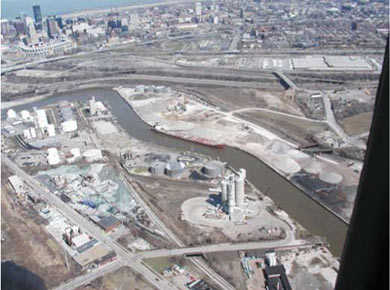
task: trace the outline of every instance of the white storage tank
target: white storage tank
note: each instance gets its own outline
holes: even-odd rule
[[[61,125],[63,132],[72,132],[77,130],[77,121],[75,120],[67,120],[69,121],[62,122]]]
[[[47,156],[48,164],[51,165],[56,165],[60,163],[60,160],[57,148],[53,147],[54,148],[48,148],[48,158]]]
[[[15,111],[13,109],[9,109],[7,112],[7,118],[10,119],[15,118],[17,116]]]
[[[343,177],[339,174],[334,172],[324,171],[326,172],[321,172],[319,176],[320,180],[329,184],[336,185],[338,185],[343,179]]]
[[[30,119],[30,115],[29,111],[25,110],[22,110],[20,113],[21,116],[24,121],[29,121]]]
[[[92,149],[85,151],[83,154],[83,156],[87,162],[92,162],[101,160],[103,158],[102,153],[100,149]]]
[[[47,127],[48,136],[50,137],[54,137],[56,135],[55,130],[54,124],[49,124]]]

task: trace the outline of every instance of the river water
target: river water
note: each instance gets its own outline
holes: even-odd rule
[[[114,91],[106,89],[90,89],[72,93],[62,94],[50,98],[25,105],[17,106],[13,108],[18,112],[23,109],[30,109],[35,106],[39,107],[63,100],[76,101],[86,100],[94,96],[99,100],[107,102],[110,106],[114,115],[118,118],[118,122],[130,136],[143,141],[156,144],[170,148],[176,148],[182,150],[190,150],[209,155],[215,158],[219,157],[222,161],[227,162],[236,169],[244,167],[247,171],[247,177],[256,187],[271,198],[294,219],[312,233],[325,237],[330,245],[331,252],[336,256],[340,256],[346,236],[348,226],[313,200],[283,177],[277,173],[261,161],[251,155],[234,148],[216,149],[196,144],[164,135],[151,130],[136,114],[126,102]]]

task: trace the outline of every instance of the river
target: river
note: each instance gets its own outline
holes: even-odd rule
[[[23,109],[30,109],[33,107],[39,107],[63,100],[76,101],[86,100],[94,96],[99,100],[107,102],[110,106],[114,115],[118,118],[118,122],[130,136],[143,141],[156,144],[170,148],[176,148],[182,150],[190,150],[209,155],[215,158],[219,157],[222,161],[227,162],[236,169],[244,167],[247,171],[247,177],[256,187],[271,198],[294,219],[312,233],[321,236],[326,237],[329,244],[331,252],[336,256],[340,256],[342,251],[348,227],[345,223],[310,198],[303,192],[286,179],[277,173],[267,165],[255,157],[240,150],[229,147],[222,149],[216,149],[196,144],[164,135],[151,130],[137,115],[125,101],[114,91],[107,89],[90,89],[76,92],[56,95],[57,96],[24,105],[13,107],[18,112]]]

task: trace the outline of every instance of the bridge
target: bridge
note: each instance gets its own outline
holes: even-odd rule
[[[299,88],[295,85],[295,83],[290,80],[283,72],[279,71],[273,71],[273,74],[277,76],[277,77],[281,79],[282,83],[283,84],[289,88],[296,90]]]

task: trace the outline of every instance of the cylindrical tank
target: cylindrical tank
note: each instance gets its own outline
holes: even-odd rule
[[[29,111],[25,110],[22,110],[20,113],[21,116],[24,121],[25,119],[25,121],[30,119],[30,115]]]
[[[13,109],[9,109],[7,112],[7,118],[10,119],[14,118],[16,117],[16,113]]]
[[[209,177],[214,178],[218,177],[218,176],[222,175],[223,165],[223,163],[221,167],[220,162],[214,161],[210,161],[209,163],[208,161],[202,169],[202,172]]]
[[[158,161],[156,161],[151,164],[150,171],[153,175],[158,176],[163,176],[164,174],[165,169],[166,165],[165,163]]]
[[[166,165],[165,169],[165,173],[169,176],[172,177],[176,177],[180,175],[184,170],[185,165],[181,162],[175,161],[171,161]]]
[[[77,130],[77,121],[75,120],[67,120],[69,121],[62,122],[61,125],[63,131],[66,132],[72,132],[76,130]]]

